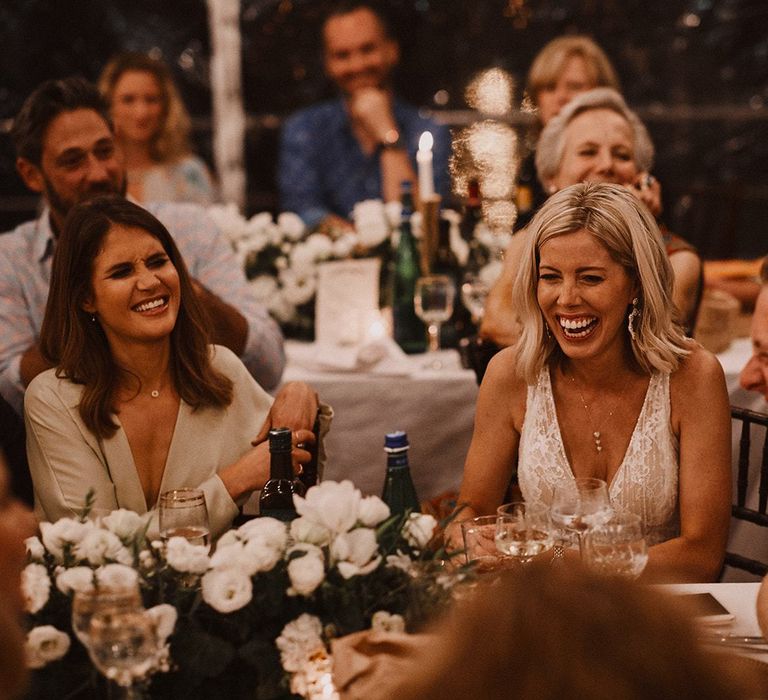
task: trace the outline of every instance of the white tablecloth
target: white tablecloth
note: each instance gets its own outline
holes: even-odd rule
[[[425,355],[410,356],[411,374],[407,376],[383,376],[372,373],[311,371],[300,365],[301,345],[290,340],[286,345],[288,362],[283,381],[305,380],[317,390],[323,401],[332,406],[335,413],[331,430],[326,440],[328,459],[324,478],[336,480],[350,478],[364,494],[381,494],[384,479],[386,460],[383,446],[385,433],[395,430],[406,430],[411,446],[409,457],[413,478],[420,499],[425,500],[459,488],[465,459],[471,438],[477,392],[476,380],[473,371],[461,369],[456,351],[442,351],[440,355],[444,365],[440,370],[424,369]]]

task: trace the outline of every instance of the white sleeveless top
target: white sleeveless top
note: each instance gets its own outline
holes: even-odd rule
[[[644,524],[647,540],[650,545],[679,535],[678,483],[679,461],[679,441],[671,429],[670,412],[669,374],[652,373],[643,405],[622,463],[609,486],[609,497],[615,509],[629,511],[640,516]],[[525,417],[519,445],[518,470],[519,485],[526,501],[549,504],[555,484],[575,478],[567,460],[555,408],[549,369],[546,365],[538,375],[536,385],[528,385]]]

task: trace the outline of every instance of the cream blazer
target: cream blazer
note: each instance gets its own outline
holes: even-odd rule
[[[156,537],[158,533],[156,504],[146,502],[126,435],[115,415],[118,428],[113,436],[104,440],[98,438],[84,425],[78,411],[82,386],[56,376],[53,369],[36,376],[25,393],[25,413],[28,459],[35,492],[35,513],[39,520],[54,521],[62,517],[75,515],[82,507],[86,493],[92,487],[95,491],[94,509],[126,508],[139,513],[153,512],[148,534]],[[194,487],[204,490],[208,509],[212,536],[216,538],[227,529],[238,512],[238,505],[230,496],[216,472],[235,461],[247,451],[266,418],[273,398],[257,384],[240,360],[228,348],[213,345],[212,365],[231,379],[234,385],[233,402],[224,409],[204,408],[193,412],[190,406],[181,400],[159,492],[182,487]]]

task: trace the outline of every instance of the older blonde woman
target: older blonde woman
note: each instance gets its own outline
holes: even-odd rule
[[[621,185],[641,202],[652,213],[658,202],[658,194],[651,185],[649,173],[653,163],[654,149],[647,131],[642,123],[617,92],[608,88],[598,88],[584,93],[575,98],[547,125],[540,138],[536,156],[536,169],[544,188],[551,194],[565,187],[581,182],[601,182]],[[511,293],[521,256],[530,234],[525,229],[514,236],[506,252],[503,273],[489,295],[480,335],[502,345],[509,345],[515,342],[519,333]],[[680,321],[688,333],[692,331],[702,290],[703,277],[701,260],[693,247],[682,239],[662,228],[666,250],[674,272],[672,298]]]
[[[730,422],[728,397],[722,371],[715,357],[685,337],[673,318],[672,271],[656,223],[641,202],[623,186],[579,183],[553,194],[531,223],[519,258],[513,301],[522,325],[517,346],[503,350],[492,360],[480,390],[473,437],[466,463],[459,501],[468,505],[466,515],[494,513],[515,470],[525,501],[548,503],[555,486],[581,476],[605,479],[614,506],[640,515],[651,544],[646,576],[655,579],[702,581],[715,579],[720,569],[728,530],[730,502]]]

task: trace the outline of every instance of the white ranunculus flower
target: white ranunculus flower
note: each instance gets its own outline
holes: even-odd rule
[[[230,568],[209,570],[201,579],[201,590],[204,601],[218,612],[226,614],[240,609],[249,603],[252,598],[252,583],[250,577],[244,572]]]
[[[54,523],[44,522],[40,524],[42,541],[47,550],[59,561],[62,557],[64,548],[66,544],[76,545],[90,532],[97,527],[92,521],[82,522],[72,518],[62,518]]]
[[[402,203],[398,200],[392,200],[384,204],[385,214],[391,230],[399,227],[401,223],[402,213]]]
[[[119,564],[108,564],[96,570],[96,577],[99,585],[104,587],[113,588],[131,588],[138,585],[138,572],[130,566]]]
[[[90,567],[80,566],[64,569],[57,573],[55,579],[57,588],[64,594],[68,594],[73,591],[76,592],[85,592],[92,591],[94,587],[94,572]]]
[[[167,540],[165,553],[166,559],[169,565],[177,571],[187,573],[200,574],[204,572],[208,569],[210,560],[208,554],[208,547],[203,545],[193,545],[189,541],[182,537],[172,537]]]
[[[274,276],[263,274],[255,277],[248,282],[250,288],[256,300],[262,303],[266,303],[274,295],[278,288],[277,281]]]
[[[293,520],[290,525],[290,534],[294,541],[304,543],[310,543],[314,545],[323,546],[329,543],[331,539],[331,532],[325,527],[308,518],[300,517]]]
[[[25,603],[25,610],[31,614],[35,614],[43,608],[49,599],[51,583],[46,567],[44,565],[36,563],[29,563],[22,572],[21,581],[21,588]]]
[[[366,575],[375,569],[381,561],[381,556],[375,556],[378,551],[378,544],[374,530],[369,528],[358,528],[349,532],[338,535],[331,545],[331,558],[337,562],[337,567],[342,576],[346,579],[356,575]]]
[[[249,238],[254,236],[263,235],[271,235],[274,224],[272,215],[268,212],[260,212],[251,217],[246,224],[246,233]]]
[[[333,247],[332,241],[327,235],[320,233],[313,233],[306,239],[305,243],[310,249],[313,252],[315,260],[323,260],[328,258],[332,255]]]
[[[147,609],[145,613],[152,621],[155,627],[158,643],[162,645],[173,632],[179,614],[173,605],[165,604],[160,604]]]
[[[277,563],[283,557],[283,549],[274,547],[268,544],[266,540],[259,537],[252,537],[244,546],[244,558],[249,571],[253,574],[272,570]]]
[[[282,293],[274,293],[270,299],[266,302],[269,312],[275,317],[278,322],[285,323],[291,321],[296,315],[296,307],[288,301],[288,300]]]
[[[293,594],[297,595],[306,596],[311,595],[323,581],[325,577],[325,573],[324,560],[321,554],[308,553],[303,556],[294,558],[288,563],[287,570],[291,583],[291,587],[288,591],[289,595]]]
[[[372,616],[371,625],[371,629],[375,631],[401,633],[405,633],[405,620],[400,614],[392,614],[383,610],[379,610]]]
[[[390,233],[390,227],[386,217],[385,210],[381,200],[366,200],[355,205],[352,216],[360,243],[367,248],[375,247],[388,238]]]
[[[358,243],[358,237],[353,233],[347,232],[343,234],[333,242],[332,253],[332,257],[338,259],[344,259],[350,256]]]
[[[305,613],[286,625],[275,642],[281,654],[281,662],[284,669],[289,672],[295,672],[300,671],[311,654],[320,649],[325,649],[322,638],[322,623],[318,617]]]
[[[284,233],[288,239],[295,242],[301,240],[306,231],[306,227],[302,219],[296,214],[292,212],[281,212],[277,218],[277,224]]]
[[[345,480],[341,482],[323,481],[308,491],[306,497],[294,496],[294,501],[298,514],[326,528],[335,534],[347,532],[357,523],[361,494],[351,481]]]
[[[118,537],[124,542],[132,539],[135,535],[146,527],[149,518],[146,514],[142,516],[135,512],[121,508],[111,512],[108,516],[102,518],[101,524]]]
[[[285,299],[290,303],[297,306],[306,303],[312,299],[316,290],[316,282],[314,273],[307,274],[303,274],[293,268],[289,268],[279,272],[279,278],[282,285],[282,293]]]
[[[62,658],[70,648],[70,639],[67,634],[50,625],[34,627],[27,635],[25,647],[27,666],[33,669],[41,668],[51,662]]]
[[[288,529],[286,523],[275,518],[269,517],[258,517],[250,520],[243,524],[237,531],[239,537],[246,541],[252,538],[258,538],[262,540],[270,547],[283,551],[287,545],[288,539]]]
[[[428,514],[411,513],[408,519],[404,524],[402,534],[411,546],[421,549],[425,547],[433,537],[437,522],[433,516]]]
[[[391,512],[389,507],[383,500],[376,496],[369,496],[363,498],[360,503],[359,510],[359,521],[367,527],[374,527],[390,517]]]
[[[36,536],[32,536],[25,539],[25,546],[28,557],[33,560],[43,560],[45,549],[40,539]]]
[[[241,541],[236,530],[228,530],[217,540],[216,544],[217,552],[219,548],[226,547],[233,544]]]
[[[407,555],[398,550],[395,554],[388,555],[386,558],[386,567],[393,568],[399,569],[409,574],[413,571],[413,560]]]
[[[132,557],[118,536],[109,530],[95,528],[86,534],[74,549],[74,554],[78,559],[85,560],[94,565],[99,565],[109,561],[117,561],[129,565],[132,561]]]
[[[311,246],[304,244],[297,244],[290,253],[291,268],[298,273],[307,276],[313,274],[316,266],[316,261],[314,251]]]

